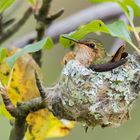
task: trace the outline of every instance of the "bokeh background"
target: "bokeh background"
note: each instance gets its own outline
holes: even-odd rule
[[[61,138],[55,138],[52,140],[78,140],[76,139],[85,140],[85,139],[92,140],[136,140],[136,139],[140,133],[140,103],[140,99],[138,99],[133,106],[131,113],[131,120],[130,120],[126,122],[121,126],[117,128],[105,128],[103,129],[99,127],[97,127],[94,129],[89,129],[87,133],[85,133],[84,129],[81,124],[77,124],[74,129],[72,129],[70,134],[68,136]],[[56,44],[53,49],[43,52],[43,56],[42,60],[43,64],[42,68],[44,75],[44,83],[47,86],[54,84],[59,78],[59,76],[61,72],[62,67],[60,63],[64,55],[67,51],[70,51],[68,49],[64,49],[60,44]],[[93,5],[86,0],[55,0],[52,2],[51,13],[55,12],[61,8],[65,8],[65,12],[62,17],[57,20],[56,22],[70,15],[83,9]],[[11,42],[15,39],[25,35],[34,30],[35,24],[33,17],[31,17],[29,21],[23,26],[21,30],[5,43],[4,42],[3,46],[8,46],[9,42]],[[11,127],[8,121],[2,116],[0,116],[0,139],[3,140],[8,140],[8,139],[10,132]],[[12,14],[9,12],[6,13],[7,17],[14,17],[19,18],[22,14],[27,6],[27,5],[26,1],[22,0],[24,1],[20,1],[20,6],[13,8],[14,12]],[[104,36],[102,37],[98,37],[105,45],[107,48],[112,45],[109,41],[107,41],[109,37]]]

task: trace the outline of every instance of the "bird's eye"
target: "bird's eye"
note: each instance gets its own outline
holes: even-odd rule
[[[91,44],[86,45],[91,48],[95,48],[96,45],[93,43],[89,43]]]

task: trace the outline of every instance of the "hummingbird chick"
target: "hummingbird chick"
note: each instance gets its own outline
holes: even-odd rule
[[[62,64],[67,64],[67,62],[73,59],[77,61],[81,64],[97,72],[102,72],[109,71],[122,65],[126,63],[127,61],[127,59],[124,59],[127,57],[127,53],[125,51],[125,46],[121,46],[114,55],[114,56],[111,57],[107,56],[107,55],[106,51],[103,45],[100,41],[96,40],[90,40],[82,41],[76,40],[72,38],[65,36],[63,36],[63,37],[72,41],[75,42],[75,49],[72,53],[72,51],[66,54],[63,59]]]
[[[96,40],[92,40],[80,41],[67,37],[63,37],[70,40],[71,40],[76,43],[75,46],[75,50],[70,52],[65,55],[62,62],[63,64],[67,64],[67,62],[73,59],[74,59],[86,67],[88,67],[92,64],[96,64],[101,63],[101,62],[106,55],[106,53],[105,49],[103,45],[100,41]]]

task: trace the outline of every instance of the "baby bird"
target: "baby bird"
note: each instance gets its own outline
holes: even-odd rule
[[[107,55],[106,56],[106,52],[105,49],[103,45],[100,41],[96,40],[92,40],[80,41],[64,36],[64,38],[68,39],[74,42],[75,42],[75,50],[70,52],[65,55],[62,62],[64,63],[62,64],[65,64],[72,59],[74,59],[81,63],[83,65],[87,67],[88,67],[92,64],[98,64],[102,62]]]
[[[72,41],[75,42],[75,50],[70,52],[65,55],[62,62],[63,64],[67,64],[67,62],[73,59],[77,61],[81,64],[88,68],[90,68],[98,72],[102,72],[111,70],[120,66],[126,63],[127,59],[124,59],[127,57],[127,53],[125,51],[125,46],[121,46],[117,51],[112,57],[108,56],[107,55],[106,51],[103,45],[100,41],[96,40],[90,40],[82,41],[76,40],[72,38],[65,36],[63,36],[63,37]]]

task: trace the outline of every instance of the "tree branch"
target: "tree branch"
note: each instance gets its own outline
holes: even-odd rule
[[[61,9],[56,13],[47,17],[46,22],[50,23],[61,16],[64,12],[64,9]]]
[[[36,12],[34,16],[37,22],[36,27],[37,36],[35,40],[38,41],[39,41],[44,38],[45,33],[45,29],[57,18],[61,16],[63,14],[64,10],[61,10],[56,13],[56,14],[49,16],[50,5],[52,1],[53,0],[43,0],[41,7],[37,13]],[[40,67],[41,65],[41,58],[42,54],[40,49],[38,52],[33,53],[33,57],[35,60],[39,65]]]
[[[35,70],[35,74],[36,84],[38,88],[40,95],[42,99],[42,101],[45,100],[46,96],[46,94],[41,82],[36,71]]]
[[[42,3],[41,7],[37,13],[34,14],[36,15],[34,15],[37,22],[36,26],[36,30],[37,34],[36,40],[39,41],[43,38],[45,33],[45,29],[47,25],[45,21],[48,16],[49,11],[50,9],[50,5],[52,1],[53,0],[43,0]]]
[[[44,104],[44,103],[40,97],[38,98],[33,99],[29,101],[21,103],[17,103],[17,106],[15,107],[12,102],[8,96],[8,92],[6,87],[1,86],[0,89],[2,98],[6,108],[9,113],[15,118],[15,122],[13,126],[13,127],[12,131],[11,129],[10,140],[22,140],[24,137],[26,130],[27,127],[26,120],[27,115],[31,112],[34,112],[40,109],[45,108],[46,108],[46,104]]]
[[[15,20],[13,17],[12,19],[10,19],[4,22],[3,24],[3,28],[5,28],[12,24]]]
[[[66,18],[60,21],[58,21],[50,25],[46,31],[46,36],[48,36],[52,37],[53,41],[56,42],[58,41],[60,33],[61,34],[68,33],[76,29],[79,25],[88,23],[89,22],[93,20],[98,19],[103,20],[105,22],[110,20],[115,19],[119,17],[123,14],[123,12],[119,6],[117,4],[113,3],[101,3],[103,4],[96,5],[81,11]],[[34,39],[36,35],[35,32],[33,32],[27,35],[22,38],[16,39],[13,43],[18,47],[24,47],[28,41]]]
[[[6,87],[0,87],[0,90],[2,94],[1,95],[3,99],[3,101],[8,112],[14,117],[18,116],[17,115],[17,111],[16,108],[11,101],[9,97],[7,92],[8,92]]]
[[[9,29],[4,32],[2,32],[4,33],[0,35],[0,44],[1,44],[15,33],[23,26],[31,15],[32,13],[32,8],[28,8],[21,19],[16,23]]]
[[[50,9],[50,5],[52,1],[53,0],[43,0],[42,3],[41,7],[40,7],[39,11],[36,11],[38,12],[34,14],[34,16],[36,20],[36,29],[37,35],[35,40],[38,41],[40,41],[42,38],[43,40],[43,38],[45,34],[45,30],[48,25],[45,20],[48,16],[49,11]],[[41,50],[40,50],[36,52],[32,54],[32,55],[34,59],[40,67],[41,65],[41,58],[42,54]]]

